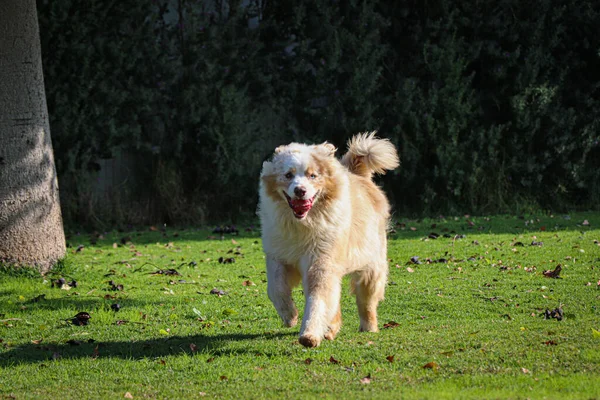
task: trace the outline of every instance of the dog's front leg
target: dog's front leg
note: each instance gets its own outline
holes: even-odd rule
[[[292,286],[294,286],[295,275],[298,275],[298,272],[293,270],[276,260],[275,258],[268,256],[267,261],[268,296],[275,307],[285,326],[292,327],[296,325],[298,320],[298,312],[291,295]]]
[[[317,262],[305,269],[303,276],[303,285],[305,294],[306,302],[299,342],[306,347],[315,347],[319,345],[327,332],[329,331],[329,324],[334,318],[339,310],[341,289],[341,278],[336,272],[334,268],[326,263]]]

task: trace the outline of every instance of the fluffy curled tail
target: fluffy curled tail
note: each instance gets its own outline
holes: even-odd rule
[[[382,139],[375,137],[376,131],[355,135],[348,143],[348,152],[343,156],[341,161],[352,173],[369,178],[371,177],[373,173],[384,174],[386,170],[392,170],[400,165],[399,158],[396,150],[393,144],[387,139]]]

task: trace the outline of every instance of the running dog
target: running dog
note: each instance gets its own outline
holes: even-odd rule
[[[347,152],[339,161],[335,156],[336,148],[328,142],[316,145],[294,143],[276,148],[271,161],[264,161],[260,179],[260,196],[258,214],[261,220],[263,245],[266,256],[268,287],[268,295],[285,325],[291,327],[298,323],[298,312],[291,296],[292,288],[301,282],[306,300],[299,341],[305,347],[318,347],[323,338],[333,340],[341,328],[340,294],[342,276],[352,274],[352,290],[355,295],[360,319],[360,331],[378,332],[377,305],[383,299],[388,274],[386,230],[389,222],[390,206],[384,193],[372,180],[373,174],[382,174],[399,166],[399,159],[395,148],[389,140],[377,138],[372,132],[355,135],[349,142]]]

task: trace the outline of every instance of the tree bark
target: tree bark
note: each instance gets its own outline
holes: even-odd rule
[[[58,187],[50,134],[41,60],[41,50],[35,0],[1,0],[0,5],[0,262],[18,266],[35,266],[43,273],[48,271],[54,263],[65,255],[65,241],[60,208]]]

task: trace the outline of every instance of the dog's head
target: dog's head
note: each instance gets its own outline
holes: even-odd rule
[[[319,145],[307,145],[294,143],[276,148],[272,161],[264,161],[261,176],[266,194],[276,202],[288,205],[293,216],[299,220],[305,219],[313,207],[318,204],[325,203],[333,197],[335,189],[334,180],[335,169],[337,161],[334,156],[336,149],[332,144],[326,142]]]

